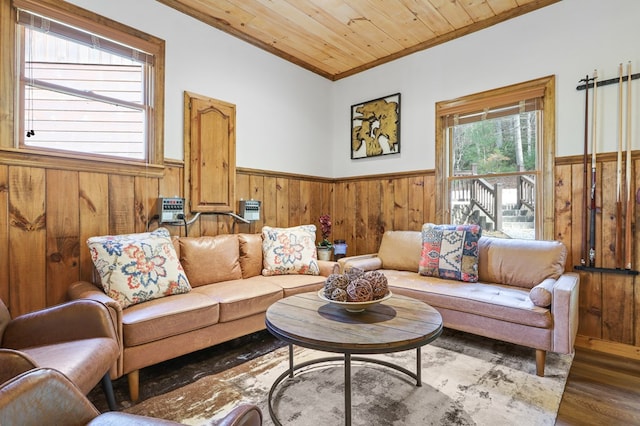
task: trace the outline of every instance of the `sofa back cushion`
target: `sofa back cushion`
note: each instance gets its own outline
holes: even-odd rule
[[[386,231],[383,235],[378,254],[378,256],[382,262],[382,269],[391,269],[418,272],[421,259],[422,241],[422,235],[420,231]]]
[[[180,260],[192,287],[196,287],[208,284],[242,278],[242,272],[239,259],[239,249],[238,238],[236,234],[226,234],[216,236],[180,237]]]
[[[263,265],[262,236],[259,234],[238,234],[239,245],[240,263],[243,278],[248,278],[261,275]]]
[[[558,279],[564,272],[567,252],[566,246],[558,241],[507,239],[482,236],[479,241],[479,281],[484,282],[511,285],[530,289],[548,278]]]

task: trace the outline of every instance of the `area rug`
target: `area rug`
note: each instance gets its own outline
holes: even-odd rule
[[[402,373],[377,364],[352,362],[352,425],[554,425],[572,358],[572,356],[548,353],[544,378],[535,375],[535,351],[522,347],[445,329],[442,336],[422,349],[422,387],[417,387],[415,381]],[[191,425],[212,425],[242,401],[260,405],[265,418],[264,425],[272,425],[267,400],[269,389],[276,378],[288,369],[288,348],[284,347],[222,372],[203,377],[193,383],[144,401],[123,411],[168,419]],[[344,371],[341,362],[306,367],[279,386],[273,394],[273,411],[283,425],[344,425]],[[413,350],[374,357],[402,366],[412,372],[417,367]],[[327,356],[329,354],[296,347],[294,353],[296,363]]]

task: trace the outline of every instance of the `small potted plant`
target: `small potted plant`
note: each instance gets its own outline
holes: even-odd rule
[[[333,247],[329,237],[331,233],[332,225],[331,219],[329,215],[321,215],[319,219],[322,238],[321,242],[317,245],[318,260],[331,260],[332,247]]]

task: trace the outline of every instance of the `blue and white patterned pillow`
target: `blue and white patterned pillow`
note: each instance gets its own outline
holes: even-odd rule
[[[427,222],[422,228],[422,247],[421,260],[419,266],[419,274],[468,282],[478,282],[478,243],[482,232],[479,225],[435,225]]]
[[[161,297],[189,292],[191,287],[177,256],[176,252],[167,229],[160,228],[152,232],[106,236],[91,237],[87,241],[92,260],[101,279],[101,283],[106,294],[115,300],[124,308],[139,303]]]
[[[265,225],[262,229],[263,269],[261,273],[265,276],[295,274],[320,275],[315,242],[316,234],[316,226],[311,224],[287,228],[274,228]]]

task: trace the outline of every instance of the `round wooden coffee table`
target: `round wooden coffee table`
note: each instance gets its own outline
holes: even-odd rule
[[[266,327],[273,335],[289,344],[289,369],[275,380],[270,390],[268,398],[270,416],[276,425],[281,425],[272,407],[272,396],[277,386],[287,378],[292,378],[296,370],[314,364],[344,359],[345,393],[345,425],[351,425],[351,360],[378,364],[394,369],[408,375],[416,380],[416,386],[421,386],[421,347],[436,339],[442,332],[442,318],[438,311],[427,304],[412,298],[394,295],[389,299],[362,312],[354,313],[320,299],[316,291],[292,296],[280,300],[269,307],[266,313]],[[377,354],[404,351],[416,348],[416,372],[414,373],[400,366],[376,359],[361,357],[352,357],[352,354]],[[326,357],[294,365],[293,352],[293,345],[321,351],[343,354],[343,357]]]

